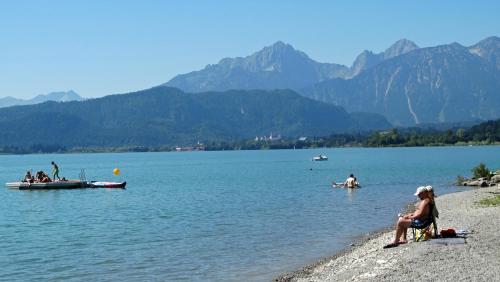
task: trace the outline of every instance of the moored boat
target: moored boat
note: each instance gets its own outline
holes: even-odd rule
[[[91,188],[125,188],[126,184],[126,182],[115,182],[97,181],[92,181],[88,183]]]
[[[327,161],[328,159],[328,157],[324,155],[319,155],[314,157],[313,156],[313,161]]]

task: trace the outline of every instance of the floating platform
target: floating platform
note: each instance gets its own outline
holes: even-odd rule
[[[42,183],[34,182],[36,183],[20,182],[9,182],[5,184],[6,187],[14,189],[25,190],[34,190],[57,189],[69,189],[88,188],[89,186],[86,181],[74,180],[70,180],[66,181],[57,181]]]

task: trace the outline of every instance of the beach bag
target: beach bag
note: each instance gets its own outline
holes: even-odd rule
[[[442,238],[452,238],[457,237],[456,231],[454,229],[450,228],[448,229],[442,229],[440,232],[441,239]]]

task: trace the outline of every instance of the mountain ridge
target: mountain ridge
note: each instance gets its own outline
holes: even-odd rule
[[[279,89],[298,89],[306,85],[327,79],[344,76],[348,73],[349,68],[345,66],[337,64],[321,63],[315,61],[308,57],[304,52],[297,50],[289,44],[279,41],[270,46],[267,46],[260,50],[246,57],[226,58],[220,60],[218,64],[210,65],[201,70],[175,76],[169,81],[161,85],[179,88],[188,92],[221,91],[235,89],[262,89],[266,90]]]
[[[364,50],[361,54],[357,56],[351,67],[351,71],[348,78],[351,78],[357,75],[361,72],[378,64],[386,60],[399,56],[420,48],[412,41],[403,38],[399,40],[394,43],[384,51],[380,53],[376,54],[368,50]]]
[[[48,101],[65,102],[72,101],[76,100],[77,102],[84,99],[71,89],[67,91],[51,92],[47,94],[42,94],[38,95],[33,98],[29,99],[20,99],[9,96],[0,99],[0,108],[21,105],[29,105],[41,103]]]

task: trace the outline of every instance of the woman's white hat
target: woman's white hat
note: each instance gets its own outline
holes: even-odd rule
[[[429,191],[425,188],[427,187],[421,186],[419,186],[416,190],[415,194],[413,195],[417,196],[423,192]]]

